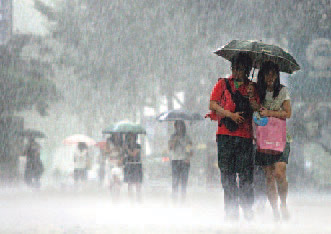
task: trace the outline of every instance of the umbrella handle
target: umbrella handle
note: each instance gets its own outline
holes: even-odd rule
[[[253,68],[252,76],[251,77],[251,81],[253,81],[254,76],[255,68]]]
[[[251,78],[251,81],[253,81],[255,69],[256,65],[256,61],[254,61],[253,70]]]

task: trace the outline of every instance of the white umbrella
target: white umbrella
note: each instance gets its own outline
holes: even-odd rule
[[[63,143],[67,145],[74,145],[80,143],[78,142],[83,142],[87,144],[88,146],[92,146],[96,144],[95,140],[85,135],[80,134],[77,134],[69,136],[64,139]]]

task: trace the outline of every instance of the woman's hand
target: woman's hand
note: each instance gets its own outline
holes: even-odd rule
[[[270,111],[264,108],[261,108],[259,111],[260,115],[263,117],[270,117]]]
[[[235,123],[240,124],[244,122],[246,120],[240,115],[244,112],[238,112],[234,113],[230,113],[232,114],[229,116]]]
[[[291,116],[291,107],[290,100],[285,100],[283,103],[283,110],[276,111],[268,110],[262,107],[259,111],[260,115],[263,117],[273,117],[283,119],[290,118]]]

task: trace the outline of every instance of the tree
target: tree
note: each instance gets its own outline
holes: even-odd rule
[[[164,97],[166,97],[170,108],[177,92],[183,92],[186,96],[182,107],[206,113],[208,106],[208,96],[218,77],[230,72],[230,63],[212,54],[212,51],[233,39],[252,39],[272,41],[290,51],[299,62],[304,73],[298,73],[290,78],[290,84],[296,98],[308,91],[301,86],[303,79],[299,75],[306,73],[305,54],[305,41],[310,41],[309,35],[316,30],[316,26],[329,7],[326,1],[263,1],[259,0],[247,1],[238,0],[228,1],[171,0],[167,1],[137,0],[118,1],[76,0],[58,0],[54,6],[45,5],[41,0],[35,0],[35,8],[49,20],[50,38],[57,67],[65,73],[69,70],[66,79],[76,81],[76,95],[66,92],[66,86],[62,84],[65,98],[72,104],[74,110],[87,126],[95,120],[103,119],[105,123],[127,118],[138,121],[145,105],[153,106],[158,111]],[[320,88],[312,91],[317,94]],[[312,87],[307,82],[306,87]]]
[[[0,61],[0,130],[0,166],[1,170],[0,177],[0,183],[11,181],[17,177],[18,167],[18,156],[22,154],[23,150],[23,141],[21,133],[24,127],[24,118],[13,116],[18,112],[35,108],[41,116],[47,115],[47,111],[48,103],[57,99],[56,89],[54,83],[49,79],[52,74],[52,68],[50,64],[42,60],[39,56],[46,48],[42,47],[40,43],[40,38],[32,35],[14,34],[8,44],[0,48],[1,52]],[[28,54],[24,50],[29,50]]]
[[[11,115],[17,112],[35,107],[38,112],[43,116],[47,114],[47,110],[48,102],[56,100],[57,96],[55,86],[49,78],[52,72],[50,64],[44,62],[36,58],[25,56],[23,50],[39,40],[39,38],[31,35],[14,35],[7,46],[1,48],[0,67],[0,75],[1,79],[0,88],[0,116],[7,115]]]

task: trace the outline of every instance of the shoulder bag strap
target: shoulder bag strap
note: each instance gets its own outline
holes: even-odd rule
[[[225,80],[227,90],[233,95],[233,93],[231,87],[229,83],[229,80],[225,78],[224,80]]]

